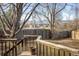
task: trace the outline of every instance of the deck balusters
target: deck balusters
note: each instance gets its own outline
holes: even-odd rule
[[[43,48],[42,46],[43,50],[42,53],[43,51],[43,57],[44,55],[44,45],[42,43]]]
[[[3,55],[3,42],[1,42],[1,55]]]

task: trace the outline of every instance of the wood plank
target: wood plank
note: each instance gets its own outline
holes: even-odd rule
[[[29,51],[24,51],[18,56],[31,56],[33,54]]]

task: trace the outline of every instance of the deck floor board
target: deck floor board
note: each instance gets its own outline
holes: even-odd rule
[[[18,56],[32,56],[32,53],[29,51],[24,51]]]

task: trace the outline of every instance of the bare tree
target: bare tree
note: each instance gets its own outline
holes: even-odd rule
[[[8,36],[8,37],[15,37],[16,34],[18,34],[21,30],[27,21],[28,21],[32,14],[33,12],[39,4],[39,3],[36,4],[31,4],[31,3],[28,4],[26,3],[26,4],[23,4],[23,3],[16,3],[16,4],[14,4],[12,3],[12,4],[7,4],[7,5],[4,5],[4,4],[0,4],[0,11],[1,11],[0,19],[3,26],[3,30],[5,34],[5,36]],[[10,18],[9,17],[7,17],[6,12],[7,10],[9,11],[8,8],[11,6],[12,6],[12,9],[11,9],[11,15],[10,15]],[[20,24],[21,18],[24,13],[26,15],[24,19],[24,22],[22,24]],[[30,11],[28,12],[28,10],[30,8],[31,5],[34,5],[32,6],[32,9],[30,9]],[[9,33],[7,32],[8,29]],[[5,6],[6,8],[3,7]],[[26,14],[25,12],[27,12]],[[7,6],[8,5],[8,6]]]
[[[42,11],[41,10],[39,11],[35,10],[36,14],[42,15],[45,19],[47,19],[50,25],[51,32],[54,32],[55,25],[56,15],[60,13],[64,8],[65,10],[65,8],[67,4],[65,3],[62,8],[62,5],[61,7],[58,11],[57,6],[59,5],[57,3],[53,3],[51,4],[40,4],[40,5],[42,8],[41,7]],[[44,9],[43,10],[43,8],[44,8]],[[46,11],[45,12],[45,10],[46,10]],[[41,12],[40,13],[40,11],[41,11]]]
[[[78,27],[78,14],[79,10],[78,12],[79,8],[78,10],[78,4],[75,4],[75,14],[76,26],[75,28],[77,31]]]
[[[41,24],[39,25],[42,25],[43,24],[42,17],[34,11],[32,17],[32,18],[34,22],[35,27],[37,24],[36,25],[36,20],[40,22]]]

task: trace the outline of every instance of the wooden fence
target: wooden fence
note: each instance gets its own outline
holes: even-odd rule
[[[51,39],[51,33],[50,29],[23,29],[22,31],[18,33],[19,34],[15,36],[19,38],[23,37],[23,35],[41,35],[42,37],[42,39]]]
[[[21,32],[20,31],[16,37],[20,38],[24,36],[22,35],[41,35],[43,40],[47,39],[51,39],[53,36],[53,39],[58,39],[71,37],[71,31],[67,31],[57,32],[51,33],[51,30],[49,29],[23,29]]]
[[[53,36],[53,39],[58,39],[71,37],[71,31],[67,31],[57,32],[51,33],[50,29],[35,29],[31,28],[33,29],[22,29],[16,36],[17,39],[19,39],[23,38],[24,35],[41,35],[43,40],[47,39],[51,39]],[[0,31],[0,37],[4,37],[4,35],[2,31]],[[8,31],[7,30],[7,32],[8,32]]]

